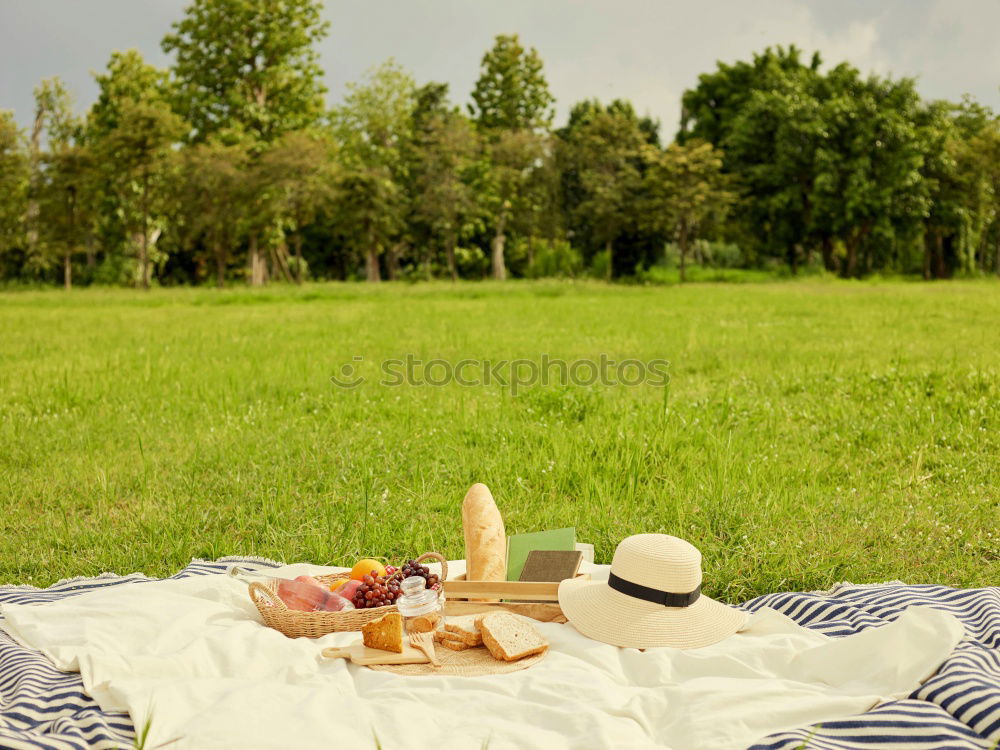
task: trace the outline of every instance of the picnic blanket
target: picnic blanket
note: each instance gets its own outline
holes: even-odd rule
[[[834,638],[855,633],[896,620],[907,606],[922,605],[953,613],[964,625],[966,636],[937,674],[902,700],[892,701],[861,715],[824,721],[822,728],[806,727],[758,741],[754,748],[790,748],[803,746],[827,748],[924,747],[981,748],[991,746],[1000,736],[1000,593],[996,588],[960,591],[942,587],[892,585],[876,587],[844,586],[826,594],[773,594],[747,602],[744,606],[753,612],[769,606],[800,624]],[[0,747],[68,748],[129,746],[133,737],[128,715],[102,712],[96,703],[85,695],[79,674],[57,672],[41,654],[22,648],[0,632]],[[66,582],[48,589],[0,588],[0,604],[30,604],[59,600],[97,589],[149,581],[141,576],[107,577]],[[221,572],[231,563],[263,567],[273,564],[238,557],[212,563],[196,562],[172,578],[181,579]],[[441,701],[441,695],[427,697]]]

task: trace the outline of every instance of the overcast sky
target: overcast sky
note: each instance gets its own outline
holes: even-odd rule
[[[575,101],[587,97],[631,99],[638,109],[661,119],[667,137],[676,131],[681,91],[695,84],[699,73],[713,69],[717,60],[740,60],[768,45],[795,43],[809,52],[817,48],[829,64],[847,59],[863,70],[918,77],[920,90],[926,97],[958,99],[965,92],[1000,110],[1000,45],[995,40],[1000,24],[1000,0],[672,0],[327,0],[325,14],[332,26],[320,50],[331,103],[341,98],[346,82],[359,78],[365,70],[393,55],[421,81],[437,80],[449,82],[453,100],[464,105],[475,80],[482,55],[497,33],[520,33],[523,42],[539,49],[558,108],[557,122]],[[58,75],[68,84],[81,111],[92,102],[97,92],[90,72],[104,68],[112,49],[138,48],[154,65],[170,64],[158,43],[173,21],[179,19],[188,0],[0,0],[0,109],[12,109],[23,126],[31,119],[32,89],[42,78]]]

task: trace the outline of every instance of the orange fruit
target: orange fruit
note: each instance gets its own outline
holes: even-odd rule
[[[370,575],[374,569],[376,576],[385,576],[385,569],[382,563],[373,559],[362,559],[355,564],[351,572],[350,578],[356,580],[362,580],[365,575]]]
[[[330,591],[336,591],[343,586],[348,582],[349,578],[343,578],[339,579],[335,579],[329,587]]]

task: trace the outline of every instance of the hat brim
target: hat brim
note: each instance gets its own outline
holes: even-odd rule
[[[616,646],[636,648],[669,647],[683,649],[699,648],[716,643],[737,632],[746,622],[748,613],[701,595],[695,603],[687,607],[667,607],[632,597],[610,588],[606,582],[568,579],[559,584],[558,601],[569,622],[587,637]]]

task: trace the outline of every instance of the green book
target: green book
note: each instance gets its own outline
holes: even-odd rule
[[[507,581],[519,581],[521,573],[529,553],[534,550],[575,550],[575,527],[512,535],[507,538]]]

